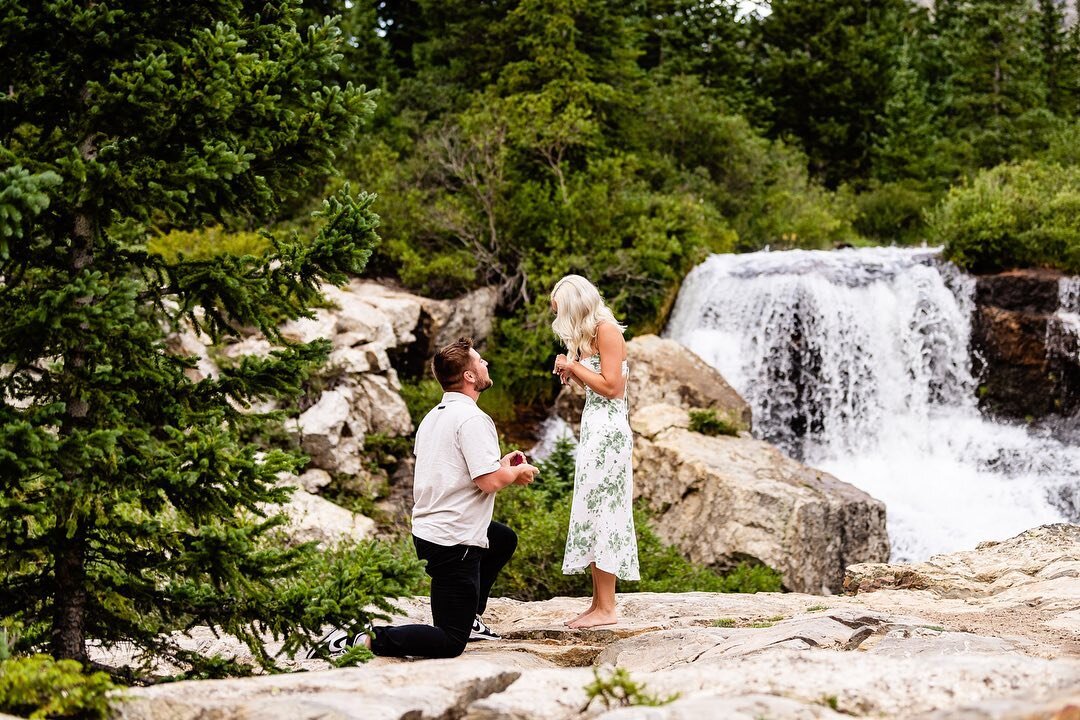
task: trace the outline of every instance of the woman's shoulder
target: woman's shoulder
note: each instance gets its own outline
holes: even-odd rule
[[[595,342],[595,354],[604,355],[610,353],[618,356],[620,355],[625,356],[625,342],[621,327],[611,322],[601,322],[597,327]]]
[[[613,322],[604,320],[599,322],[596,327],[596,336],[599,339],[605,336],[623,338],[623,330],[621,326]]]

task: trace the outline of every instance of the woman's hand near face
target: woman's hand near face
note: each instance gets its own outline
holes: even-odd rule
[[[561,384],[566,385],[574,380],[573,369],[574,363],[564,353],[557,356],[552,373],[559,376]]]

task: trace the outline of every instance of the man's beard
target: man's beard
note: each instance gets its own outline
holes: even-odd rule
[[[478,380],[475,386],[475,390],[479,393],[484,391],[492,387],[493,383],[492,379],[489,377],[483,380]]]

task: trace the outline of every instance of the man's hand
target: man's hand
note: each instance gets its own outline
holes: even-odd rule
[[[512,483],[520,485],[528,485],[532,483],[539,471],[537,467],[528,463],[521,463],[512,469],[519,474]]]
[[[500,463],[507,466],[515,466],[524,463],[527,459],[524,453],[520,451],[512,451],[501,458]]]

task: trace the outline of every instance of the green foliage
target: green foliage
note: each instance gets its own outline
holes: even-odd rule
[[[427,377],[423,377],[418,379],[402,381],[400,393],[407,406],[414,426],[418,426],[425,415],[438,404],[443,395],[443,390],[437,380]]]
[[[1025,163],[1004,165],[979,173],[969,185],[952,189],[930,216],[929,233],[931,241],[945,245],[945,257],[974,272],[994,272],[1005,269],[1027,267],[1052,267],[1072,273],[1080,273],[1080,168],[1030,161]]]
[[[928,84],[921,76],[915,64],[911,42],[906,40],[895,52],[896,57],[887,97],[880,116],[881,128],[871,149],[873,172],[877,179],[886,182],[914,178],[926,178],[936,174],[935,160],[940,154],[940,149],[934,145],[940,141],[935,110],[930,101]]]
[[[714,89],[735,107],[752,106],[768,100],[754,93],[751,86],[753,57],[749,49],[753,32],[750,24],[738,18],[740,7],[737,2],[706,0],[652,0],[644,4],[645,11],[640,15],[642,37],[639,64],[648,69],[656,79],[684,76],[697,78],[704,86]]]
[[[166,679],[172,681],[220,679],[235,677],[248,677],[254,675],[254,670],[249,664],[239,661],[234,657],[226,657],[218,655],[206,656],[194,651],[178,651],[175,656],[189,669],[179,675]]]
[[[175,230],[153,238],[147,244],[147,251],[163,256],[168,262],[176,262],[182,258],[188,260],[209,260],[221,254],[261,256],[271,248],[270,239],[263,235],[255,232],[228,232],[219,225],[192,230]]]
[[[671,703],[679,697],[678,693],[664,697],[648,693],[646,686],[633,680],[625,668],[616,667],[605,677],[598,668],[593,668],[594,680],[584,688],[588,698],[584,710],[595,700],[599,699],[605,709],[633,706],[660,706]]]
[[[61,183],[61,177],[54,172],[49,171],[33,174],[18,164],[3,168],[0,172],[0,260],[7,260],[10,256],[8,244],[12,239],[21,239],[26,233],[33,218],[46,209],[50,201],[49,191]],[[0,161],[8,160],[4,155],[3,148],[0,148]]]
[[[478,270],[475,263],[475,259],[469,252],[460,249],[434,252],[430,254],[417,252],[411,244],[398,238],[387,242],[385,252],[399,263],[398,276],[405,285],[427,296],[439,298],[450,297],[468,290],[476,284]]]
[[[7,2],[0,32],[0,60],[12,91],[0,97],[0,213],[6,250],[0,256],[0,485],[0,620],[23,627],[14,649],[22,653],[47,646],[57,658],[84,660],[89,638],[108,646],[131,642],[147,659],[164,657],[193,665],[171,635],[196,625],[208,625],[245,640],[262,664],[273,666],[261,645],[264,632],[288,637],[287,646],[320,633],[324,624],[351,621],[411,584],[417,570],[372,544],[320,553],[311,545],[292,546],[281,537],[279,504],[289,496],[276,475],[301,468],[304,458],[286,449],[261,447],[253,440],[281,416],[241,411],[264,399],[295,403],[305,381],[326,359],[328,343],[286,343],[277,330],[279,321],[308,315],[324,283],[342,284],[364,267],[376,238],[372,196],[339,185],[311,216],[309,234],[272,232],[262,252],[215,252],[233,241],[216,230],[167,238],[190,243],[183,257],[173,249],[150,251],[161,234],[210,226],[253,228],[272,220],[319,189],[373,105],[372,95],[360,87],[334,85],[344,40],[333,21],[298,28],[298,2],[277,0],[253,8],[239,0],[196,1],[180,4]],[[187,323],[222,341],[251,326],[278,346],[266,358],[245,357],[215,377],[192,383],[185,373],[195,361],[166,352],[165,333]]]
[[[902,43],[902,29],[912,9],[904,0],[891,0],[870,4],[853,0],[772,0],[769,14],[761,21],[759,34],[762,90],[771,98],[773,131],[782,136],[789,133],[800,139],[815,172],[834,188],[847,178],[866,176],[871,145],[890,93],[894,49]]]
[[[514,488],[499,494],[496,503],[496,518],[514,528],[528,529],[519,534],[518,546],[513,558],[497,579],[493,593],[523,600],[543,600],[559,595],[587,595],[592,585],[587,574],[563,575],[562,569],[563,548],[567,534],[574,477],[574,447],[572,441],[560,440],[549,457],[538,464],[540,471],[535,482],[527,488]],[[647,511],[636,507],[635,513],[641,581],[623,584],[628,591],[657,592],[775,592],[781,589],[780,576],[768,567],[743,563],[724,575],[719,575],[708,568],[692,564],[674,547],[662,542],[651,528]]]
[[[735,627],[737,623],[735,619],[729,618],[722,618],[713,622],[711,626],[716,627],[726,628]]]
[[[647,172],[664,190],[682,188],[708,200],[738,233],[709,248],[714,252],[771,247],[825,248],[853,237],[848,210],[807,175],[805,156],[782,142],[765,140],[744,117],[731,113],[730,103],[715,91],[702,86],[696,77],[674,77],[667,83],[650,87],[638,98],[638,111],[625,119],[623,131],[628,142],[640,149]]]
[[[1038,52],[1040,28],[1030,0],[977,0],[972,2],[950,2],[947,13],[937,19],[937,38],[946,75],[942,84],[943,104],[942,111],[948,119],[951,137],[970,145],[976,166],[987,167],[1015,157],[1024,157],[1049,129],[1051,116],[1047,109],[1044,57]]]
[[[335,668],[351,667],[368,662],[375,657],[371,650],[362,645],[350,646],[343,655],[329,659],[331,663]]]
[[[97,718],[103,720],[109,717],[108,694],[119,689],[104,672],[84,673],[81,663],[71,660],[56,660],[46,655],[8,658],[0,661],[0,712],[41,720],[45,718]]]
[[[860,235],[881,244],[913,244],[926,239],[925,214],[933,205],[937,198],[935,194],[925,188],[920,181],[904,180],[895,182],[871,183],[867,189],[856,197],[855,202],[857,210],[854,226]]]
[[[571,497],[574,485],[576,460],[575,455],[576,444],[574,440],[568,437],[560,437],[555,443],[552,451],[547,458],[536,465],[540,471],[539,476],[543,482],[543,488],[548,499],[554,502]]]
[[[391,598],[413,595],[426,586],[423,566],[408,542],[389,543],[367,540],[324,549],[314,554],[290,576],[282,580],[268,601],[268,614],[260,624],[261,629],[285,638],[281,653],[291,656],[320,637],[325,625],[332,624],[357,633],[368,620],[389,620],[390,613],[398,612]],[[271,659],[259,654],[264,663]],[[247,638],[250,646],[257,640]],[[261,653],[261,645],[252,650]]]
[[[740,428],[728,418],[720,416],[715,409],[710,408],[704,409],[690,409],[689,414],[690,419],[689,430],[711,436],[721,435],[736,436]]]

